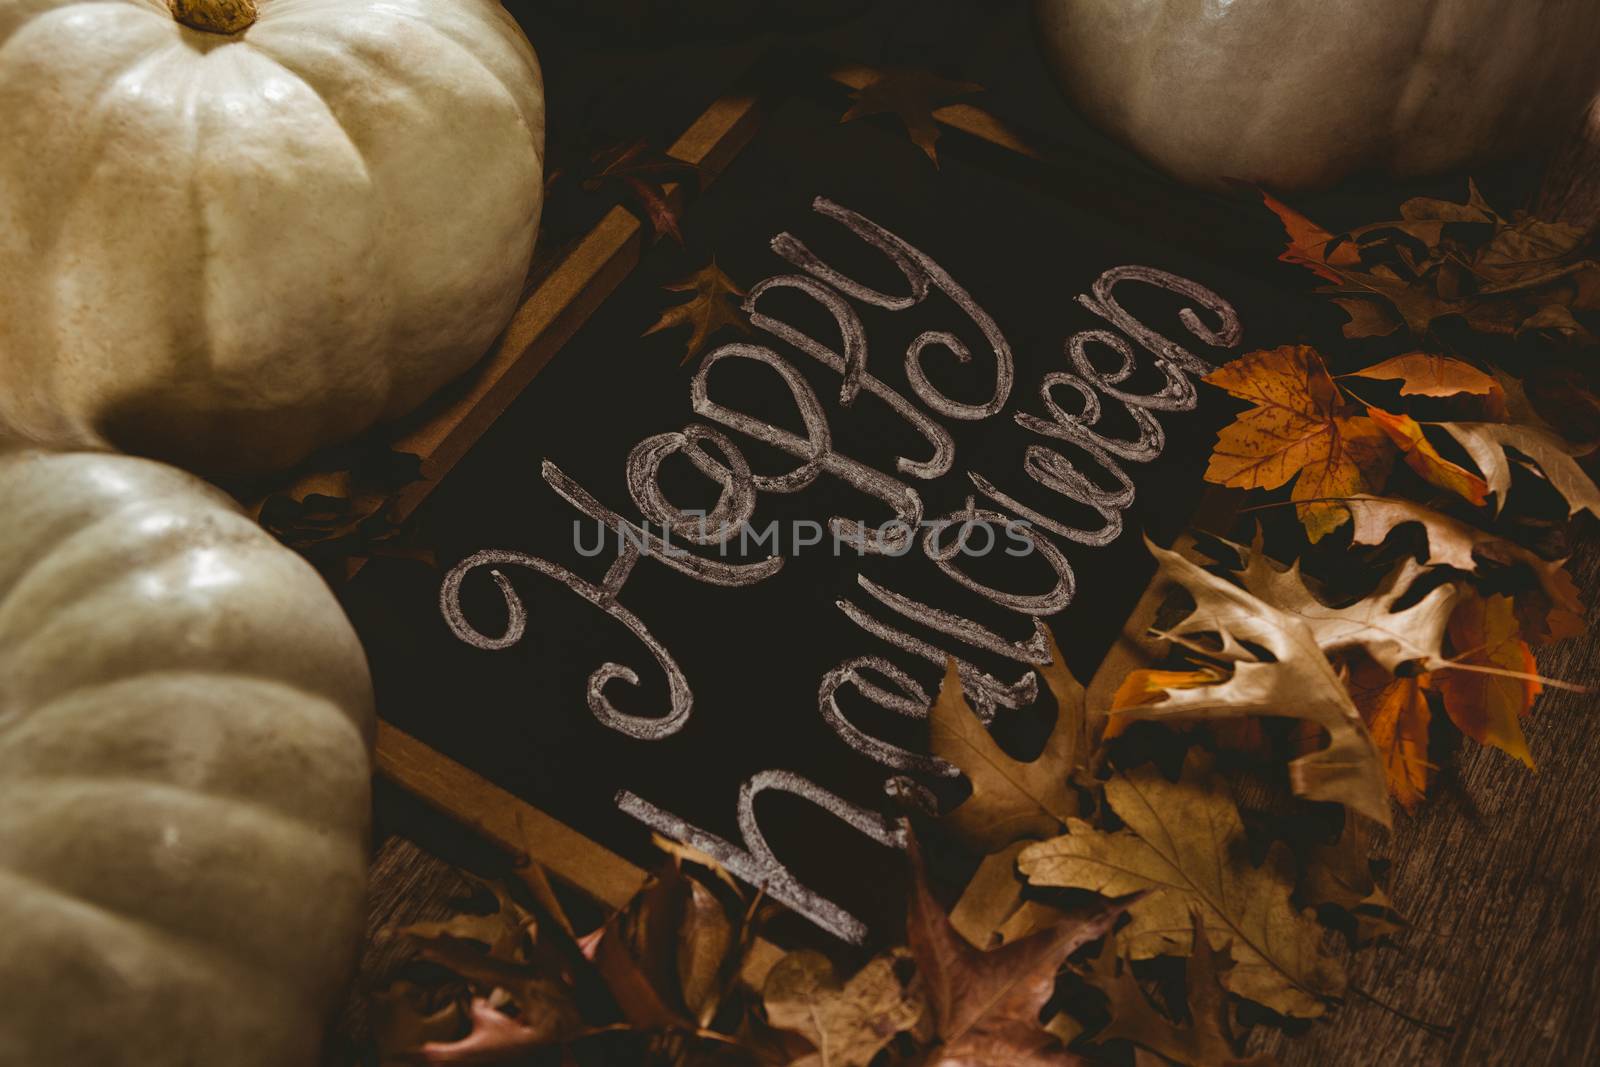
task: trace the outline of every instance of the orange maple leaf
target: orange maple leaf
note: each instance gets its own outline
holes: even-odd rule
[[[1352,665],[1346,680],[1352,699],[1361,715],[1383,760],[1390,793],[1408,811],[1416,811],[1437,768],[1428,760],[1430,714],[1426,691],[1431,682],[1431,675],[1396,678],[1370,659],[1362,658]]]
[[[1252,352],[1217,369],[1204,380],[1254,404],[1220,431],[1205,476],[1206,481],[1237,488],[1275,489],[1294,479],[1291,498],[1313,544],[1349,519],[1349,510],[1336,499],[1379,490],[1387,478],[1395,451],[1387,435],[1368,417],[1345,414],[1345,399],[1315,349],[1302,345]]]
[[[1305,216],[1265,192],[1260,191],[1264,204],[1278,216],[1285,228],[1289,241],[1287,248],[1278,258],[1284,262],[1306,267],[1325,279],[1336,283],[1343,281],[1343,277],[1333,266],[1356,267],[1360,265],[1359,253],[1350,241],[1335,241],[1335,236],[1322,228]]]
[[[1443,457],[1425,436],[1421,425],[1409,415],[1390,413],[1369,405],[1368,415],[1400,450],[1406,463],[1420,476],[1431,484],[1453,492],[1475,505],[1482,506],[1487,501],[1488,486],[1483,478]]]
[[[1501,749],[1533,769],[1534,763],[1520,725],[1520,718],[1528,714],[1542,686],[1535,676],[1537,665],[1529,646],[1522,638],[1512,598],[1497,594],[1486,598],[1473,591],[1460,597],[1447,629],[1458,663],[1516,672],[1520,677],[1444,668],[1434,672],[1434,685],[1441,694],[1446,712],[1457,727],[1474,740]]]

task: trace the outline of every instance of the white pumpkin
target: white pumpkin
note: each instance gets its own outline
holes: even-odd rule
[[[37,443],[117,447],[214,473],[273,470],[411,408],[479,358],[510,316],[525,281],[542,201],[543,91],[536,57],[514,20],[495,0],[258,0],[179,0],[171,12],[162,0],[0,0],[0,424]]]
[[[1231,179],[1290,189],[1328,185],[1353,172],[1372,169],[1415,175],[1463,167],[1534,146],[1566,131],[1600,88],[1600,4],[1592,0],[1036,0],[1040,44],[1068,95],[1086,116],[1171,173],[1196,184],[1219,185]]]
[[[311,1067],[332,1001],[347,977],[361,926],[366,868],[372,699],[364,653],[335,600],[312,569],[246,519],[226,497],[186,474],[150,461],[115,456],[24,451],[0,455],[0,1060],[6,1067]]]

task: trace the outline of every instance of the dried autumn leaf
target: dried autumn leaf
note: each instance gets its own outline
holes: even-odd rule
[[[1387,792],[1379,753],[1328,656],[1357,647],[1392,671],[1401,664],[1419,660],[1424,666],[1444,662],[1440,649],[1454,591],[1442,586],[1401,612],[1393,610],[1423,569],[1408,559],[1368,598],[1337,608],[1326,605],[1311,592],[1295,567],[1281,572],[1260,552],[1250,552],[1235,584],[1210,573],[1179,554],[1149,544],[1164,578],[1183,587],[1195,601],[1195,609],[1169,631],[1173,637],[1216,633],[1224,645],[1213,657],[1232,664],[1232,675],[1218,684],[1171,690],[1161,702],[1125,708],[1118,713],[1128,719],[1176,720],[1271,715],[1302,719],[1328,732],[1329,745],[1290,762],[1291,786],[1299,796],[1342,803],[1385,825],[1389,823]],[[1250,647],[1264,648],[1271,658],[1262,660]]]
[[[1363,945],[1382,937],[1399,933],[1405,929],[1406,921],[1393,907],[1386,893],[1377,885],[1372,873],[1370,835],[1366,822],[1347,811],[1344,826],[1337,841],[1316,846],[1308,855],[1299,888],[1299,898],[1314,906],[1332,906],[1349,914],[1353,920],[1355,943]]]
[[[1436,768],[1428,759],[1430,711],[1423,686],[1427,675],[1395,678],[1363,656],[1351,667],[1348,678],[1352,699],[1360,712],[1382,757],[1390,793],[1409,811],[1414,812],[1424,797]]]
[[[366,1003],[372,1040],[381,1067],[390,1067],[415,1062],[414,1054],[419,1047],[430,1042],[453,1040],[465,1028],[466,1016],[463,1006],[456,997],[447,997],[440,1001],[435,992],[405,981],[398,981],[388,988],[373,992]]]
[[[1187,960],[1184,982],[1189,1022],[1182,1024],[1168,1019],[1149,1001],[1132,972],[1131,965],[1119,954],[1114,939],[1108,939],[1084,976],[1087,983],[1105,995],[1110,1021],[1093,1036],[1097,1044],[1122,1039],[1158,1054],[1167,1061],[1192,1067],[1270,1067],[1277,1061],[1268,1054],[1240,1057],[1227,1006],[1222,976],[1233,964],[1226,951],[1218,952],[1211,946],[1199,913],[1191,913],[1193,948]]]
[[[1418,475],[1431,484],[1455,493],[1475,505],[1481,506],[1486,502],[1488,487],[1482,478],[1446,459],[1426,437],[1420,424],[1408,414],[1393,414],[1369,405],[1368,415],[1400,450],[1405,461]]]
[[[1228,946],[1236,964],[1221,979],[1230,991],[1288,1016],[1320,1016],[1329,1000],[1342,995],[1346,979],[1338,962],[1323,951],[1323,930],[1310,915],[1292,905],[1287,849],[1275,844],[1261,868],[1247,864],[1244,827],[1225,781],[1211,772],[1207,756],[1191,750],[1179,782],[1169,782],[1151,765],[1115,775],[1106,784],[1106,800],[1128,829],[1109,833],[1073,819],[1068,834],[1027,848],[1019,858],[1019,869],[1032,885],[1089,890],[1107,896],[1149,893],[1127,908],[1132,920],[1117,936],[1134,960],[1194,951],[1190,910],[1198,911],[1209,941]]]
[[[731,327],[742,333],[751,333],[751,327],[741,311],[739,299],[746,294],[719,268],[714,259],[706,266],[680,281],[664,286],[670,292],[694,292],[694,296],[686,302],[667,308],[644,335],[687,325],[692,328],[680,365],[686,363],[701,352],[712,335],[724,328]]]
[[[1329,281],[1340,282],[1342,276],[1332,266],[1355,267],[1360,266],[1360,257],[1355,247],[1347,241],[1335,242],[1335,236],[1283,202],[1262,191],[1261,195],[1265,205],[1280,218],[1289,240],[1288,247],[1278,258],[1283,262],[1303,266]]]
[[[684,241],[679,228],[680,209],[673,204],[669,186],[699,183],[699,170],[695,165],[657,152],[643,138],[633,142],[600,150],[589,160],[594,173],[582,182],[582,188],[591,192],[614,188],[623,198],[632,200],[643,212],[651,227],[653,241],[668,234],[681,245]]]
[[[1458,604],[1450,619],[1449,634],[1459,663],[1515,672],[1523,678],[1455,669],[1437,671],[1434,680],[1450,718],[1463,733],[1481,743],[1501,749],[1532,769],[1535,765],[1520,725],[1520,718],[1528,714],[1542,686],[1535,676],[1538,667],[1527,643],[1523,641],[1511,598],[1499,595],[1486,597],[1470,591]]]
[[[1474,180],[1468,178],[1468,201],[1463,204],[1432,197],[1418,197],[1408,200],[1401,205],[1402,218],[1408,220],[1434,220],[1446,222],[1481,223],[1491,224],[1502,221],[1482,195]]]
[[[1401,381],[1400,396],[1450,397],[1464,393],[1485,396],[1493,395],[1499,388],[1494,378],[1461,360],[1422,352],[1411,352],[1388,359],[1358,371],[1352,372],[1351,376],[1380,380],[1397,380]]]
[[[1058,703],[1057,723],[1041,754],[1031,762],[1017,761],[1003,750],[963,698],[959,675],[953,661],[929,714],[930,753],[960,768],[972,783],[972,794],[943,819],[946,825],[971,846],[988,854],[1025,837],[1045,837],[1056,833],[1067,818],[1078,813],[1078,802],[1071,783],[1071,773],[1088,759],[1084,689],[1068,671],[1052,635],[1049,646],[1052,662],[1040,670]]]
[[[1483,473],[1490,493],[1495,493],[1497,509],[1503,507],[1511,482],[1511,472],[1506,450],[1511,449],[1532,461],[1543,476],[1568,502],[1569,516],[1583,509],[1600,518],[1600,490],[1574,459],[1573,447],[1555,435],[1535,427],[1494,423],[1447,422],[1439,424],[1456,439]]]
[[[1133,721],[1117,713],[1125,709],[1155,702],[1164,698],[1168,690],[1196,688],[1214,684],[1227,678],[1225,673],[1211,666],[1187,670],[1136,669],[1129,672],[1113,694],[1103,738],[1109,740],[1123,733]]]
[[[1204,478],[1210,482],[1243,489],[1275,489],[1295,479],[1291,497],[1313,543],[1348,519],[1348,513],[1335,498],[1379,490],[1389,472],[1394,450],[1387,437],[1370,418],[1344,414],[1344,398],[1314,348],[1302,345],[1253,352],[1228,363],[1204,379],[1253,405],[1220,431]]]
[[[1472,184],[1466,204],[1420,197],[1402,204],[1400,219],[1381,221],[1334,236],[1291,209],[1274,206],[1290,233],[1290,249],[1282,258],[1306,267],[1333,284],[1320,289],[1347,312],[1346,337],[1389,335],[1403,323],[1415,336],[1427,333],[1439,318],[1459,314],[1471,329],[1493,334],[1518,335],[1531,331],[1570,341],[1592,343],[1596,337],[1572,312],[1594,309],[1596,285],[1600,283],[1600,266],[1587,256],[1581,231],[1524,214],[1508,220],[1493,211]]]
[[[414,1054],[414,1060],[430,1067],[452,1067],[456,1065],[482,1065],[511,1063],[560,1040],[558,1033],[542,1023],[529,1024],[498,1009],[488,998],[475,997],[469,1006],[470,1032],[460,1040],[424,1043]]]
[[[575,1033],[582,1025],[578,1009],[565,978],[562,956],[544,942],[532,917],[496,886],[500,909],[490,916],[460,915],[441,922],[416,924],[401,931],[416,943],[418,957],[447,969],[465,980],[484,997],[498,990],[515,1002],[519,1016],[541,1032],[564,1037]]]
[[[909,850],[914,878],[908,912],[908,942],[927,992],[939,1045],[924,1062],[929,1067],[1080,1067],[1083,1061],[1067,1052],[1038,1019],[1041,1011],[1054,992],[1057,971],[1074,951],[1108,934],[1123,910],[1109,905],[1090,918],[1071,920],[988,952],[978,949],[960,936],[930,890],[914,839]]]
[[[1282,569],[1264,554],[1258,544],[1243,554],[1245,566],[1234,574],[1244,591],[1275,611],[1304,623],[1318,646],[1331,657],[1356,648],[1393,673],[1408,664],[1422,670],[1447,663],[1442,651],[1443,637],[1456,593],[1454,586],[1440,585],[1404,609],[1395,606],[1408,598],[1427,569],[1412,560],[1402,561],[1370,595],[1336,608],[1325,603],[1307,586],[1297,563]]]
[[[863,88],[852,91],[853,106],[840,119],[841,123],[885,113],[896,115],[904,125],[911,141],[921,149],[937,167],[938,161],[935,145],[940,133],[933,111],[953,98],[980,92],[984,87],[976,83],[946,79],[923,68],[897,68],[885,72]]]
[[[817,1052],[792,1061],[791,1067],[867,1067],[871,1060],[900,1033],[911,1030],[920,1022],[927,1008],[919,993],[903,979],[900,950],[874,958],[846,983],[839,982],[830,959],[815,951],[802,950],[788,954],[774,966],[765,980],[762,997],[769,1024],[779,1029],[800,1034],[812,1043]]]

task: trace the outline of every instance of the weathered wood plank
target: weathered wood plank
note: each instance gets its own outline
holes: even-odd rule
[[[1392,860],[1391,896],[1414,924],[1400,949],[1362,953],[1351,968],[1352,985],[1399,1010],[1456,1029],[1450,1037],[1437,1037],[1358,995],[1302,1037],[1261,1032],[1258,1043],[1279,1053],[1284,1067],[1384,1064],[1431,1065],[1571,1065],[1600,1063],[1600,893],[1600,824],[1600,733],[1595,696],[1552,691],[1543,696],[1525,730],[1540,769],[1533,775],[1504,754],[1468,743],[1458,772],[1414,818],[1399,813],[1395,829],[1380,851]],[[1539,659],[1546,676],[1600,686],[1600,634],[1592,629],[1586,636],[1551,647]],[[1592,602],[1600,585],[1600,545],[1590,541],[1574,559],[1575,577]]]

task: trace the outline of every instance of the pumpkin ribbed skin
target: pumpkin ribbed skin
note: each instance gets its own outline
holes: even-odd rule
[[[1600,5],[1590,0],[1035,0],[1040,43],[1066,93],[1087,117],[1169,172],[1195,184],[1216,185],[1235,179],[1287,190],[1328,185],[1353,172],[1374,168],[1406,176],[1441,172],[1532,147],[1564,131],[1600,89]]]
[[[216,474],[283,469],[316,448],[407,412],[481,356],[513,311],[529,266],[542,199],[543,91],[536,56],[513,19],[493,0],[259,0],[256,22],[233,36],[202,31],[177,23],[164,0],[0,0],[0,294],[0,424],[27,440],[60,448],[107,445]]]
[[[0,455],[0,932],[0,1065],[32,1067],[306,1067],[314,1063],[330,1003],[348,974],[361,925],[369,813],[370,682],[362,649],[330,592],[306,563],[270,539],[218,492],[182,472],[126,456],[24,452]]]

